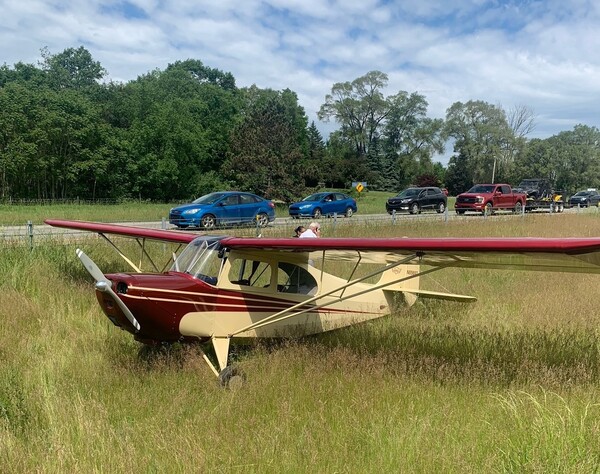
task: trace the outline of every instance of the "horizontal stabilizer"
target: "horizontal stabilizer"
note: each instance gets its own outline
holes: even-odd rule
[[[413,290],[407,291],[405,290],[406,293],[410,293],[419,296],[423,298],[428,298],[448,300],[454,301],[467,302],[475,302],[478,298],[471,296],[446,293],[424,290]]]

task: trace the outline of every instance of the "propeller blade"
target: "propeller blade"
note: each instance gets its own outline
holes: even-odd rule
[[[105,276],[98,266],[94,263],[92,259],[87,256],[81,249],[77,249],[76,253],[78,257],[84,266],[96,282],[106,282],[111,286],[111,282]]]
[[[112,282],[108,279],[107,279],[103,273],[91,258],[88,257],[81,249],[77,249],[76,252],[78,257],[90,274],[96,281],[96,287],[98,290],[109,294],[137,331],[140,331],[140,324],[129,309],[125,304],[112,289]]]
[[[95,285],[98,290],[109,294],[127,318],[137,331],[139,331],[141,326],[135,317],[126,305],[111,288],[110,282],[99,281]]]

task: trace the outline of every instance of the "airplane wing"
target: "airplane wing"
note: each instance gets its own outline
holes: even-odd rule
[[[313,239],[235,238],[223,238],[221,244],[232,249],[257,249],[281,251],[311,252],[311,258],[317,258],[326,250],[328,259],[333,259],[356,261],[358,254],[363,262],[388,264],[412,255],[417,257],[408,263],[440,267],[452,267],[546,271],[582,273],[600,273],[600,238],[327,238]]]
[[[161,265],[157,264],[152,258],[148,252],[145,245],[147,240],[179,244],[173,255],[173,259],[175,259],[177,251],[196,238],[199,234],[166,230],[150,229],[138,227],[92,222],[68,220],[47,219],[43,222],[51,226],[96,233],[106,240],[132,269],[138,273],[142,272],[142,262],[147,261],[155,272],[163,272],[172,261],[167,262]],[[120,249],[107,235],[126,237],[134,239],[137,241],[141,253],[137,264]]]
[[[178,231],[153,229],[122,225],[70,220],[46,219],[44,222],[50,226],[92,232],[103,235],[108,234],[117,235],[127,237],[138,238],[161,241],[186,244],[198,237],[198,234]]]

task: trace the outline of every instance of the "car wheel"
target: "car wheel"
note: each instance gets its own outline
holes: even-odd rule
[[[352,217],[353,213],[353,209],[351,207],[347,207],[346,212],[345,210],[345,215],[347,218]]]
[[[487,202],[489,203],[486,203],[483,213],[485,215],[491,215],[493,212],[493,206],[491,202]]]
[[[437,213],[444,213],[446,208],[445,204],[443,201],[439,203],[436,209]]]
[[[316,208],[313,212],[313,218],[318,219],[322,217],[322,212],[320,208]]]
[[[514,210],[513,210],[515,214],[522,214],[522,203],[520,202],[516,202],[515,207],[514,205]]]
[[[268,215],[265,213],[259,213],[257,216],[257,222],[259,227],[265,227],[268,225],[269,221]]]
[[[216,217],[210,214],[207,214],[202,217],[201,222],[201,226],[206,229],[212,229],[216,227]]]
[[[465,210],[456,210],[456,213],[459,215],[463,215],[465,214]]]
[[[410,214],[418,214],[420,211],[419,206],[417,203],[413,203],[410,207]]]

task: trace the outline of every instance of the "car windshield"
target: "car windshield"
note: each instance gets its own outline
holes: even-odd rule
[[[476,185],[471,188],[468,192],[469,193],[491,193],[494,191],[495,187],[494,185]]]
[[[584,197],[584,196],[588,196],[592,194],[590,191],[583,191],[576,193],[575,196]]]
[[[316,193],[308,196],[302,200],[303,202],[316,201],[321,201],[325,196],[329,194],[330,193]]]
[[[211,193],[203,196],[193,201],[194,204],[213,204],[224,196],[225,196],[225,193],[221,193],[215,192],[217,193]]]
[[[540,183],[540,181],[538,180],[523,180],[519,185],[519,187],[537,187]]]
[[[409,197],[416,196],[420,193],[420,189],[416,188],[409,188],[401,192],[396,196],[398,197]]]

